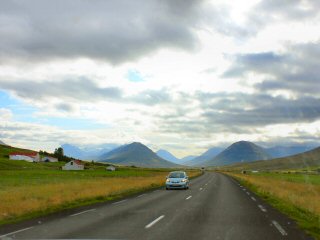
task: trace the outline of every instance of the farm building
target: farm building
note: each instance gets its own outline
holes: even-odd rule
[[[108,171],[115,171],[117,169],[113,166],[109,166],[105,169]]]
[[[82,161],[78,160],[73,160],[65,164],[62,168],[62,170],[84,170],[84,163],[83,165]]]
[[[45,156],[41,158],[41,161],[44,162],[58,162],[58,159],[53,157],[47,156]]]
[[[39,153],[35,152],[25,153],[14,152],[9,155],[9,159],[12,160],[24,160],[30,162],[38,162],[40,161],[40,157]]]

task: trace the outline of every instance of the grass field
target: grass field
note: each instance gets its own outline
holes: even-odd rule
[[[296,220],[299,226],[320,240],[320,175],[273,173],[266,173],[242,174],[229,172],[225,172],[229,175],[233,176],[272,205],[291,217]]]
[[[63,171],[58,169],[63,163],[30,163],[23,161],[12,161],[0,156],[0,224],[4,224],[38,216],[43,215],[60,210],[84,205],[116,199],[130,194],[164,185],[165,177],[170,170],[168,169],[153,169],[131,168],[122,167],[113,172],[105,171],[105,167],[101,166],[95,166],[90,169],[83,171]],[[188,171],[189,176],[192,177],[200,174],[200,171]]]

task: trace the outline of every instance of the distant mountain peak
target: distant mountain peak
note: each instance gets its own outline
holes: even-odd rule
[[[249,162],[259,160],[267,160],[272,158],[263,148],[251,142],[247,141],[239,141],[232,144],[227,148],[215,157],[205,162],[204,165],[209,166],[219,166],[231,164],[239,162]]]
[[[177,165],[164,159],[160,157],[150,149],[146,146],[139,142],[134,142],[129,144],[121,146],[105,154],[100,157],[100,161],[104,162],[108,162],[110,163],[130,166],[131,165],[145,167],[176,167]]]

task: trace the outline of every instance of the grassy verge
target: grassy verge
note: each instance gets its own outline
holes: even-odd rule
[[[36,217],[63,210],[95,203],[109,201],[117,199],[143,191],[163,186],[165,181],[165,177],[170,170],[160,169],[119,168],[114,172],[109,172],[105,171],[104,167],[83,171],[64,171],[58,170],[54,164],[51,166],[47,165],[43,166],[32,163],[22,163],[23,161],[17,161],[11,170],[4,160],[0,160],[0,164],[5,165],[5,168],[0,169],[0,225],[16,222]],[[199,175],[200,171],[188,171],[190,178]],[[23,164],[23,167],[15,166],[18,164]]]
[[[320,176],[307,176],[288,174],[242,174],[227,172],[227,174],[237,179],[245,186],[254,192],[268,203],[287,215],[296,221],[298,225],[308,233],[318,239],[320,239]],[[306,179],[311,179],[310,181],[306,181]]]

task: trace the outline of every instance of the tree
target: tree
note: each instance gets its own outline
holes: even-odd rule
[[[54,156],[57,158],[58,158],[59,161],[63,161],[64,159],[64,152],[62,147],[58,147],[60,148],[56,148],[54,152]]]

